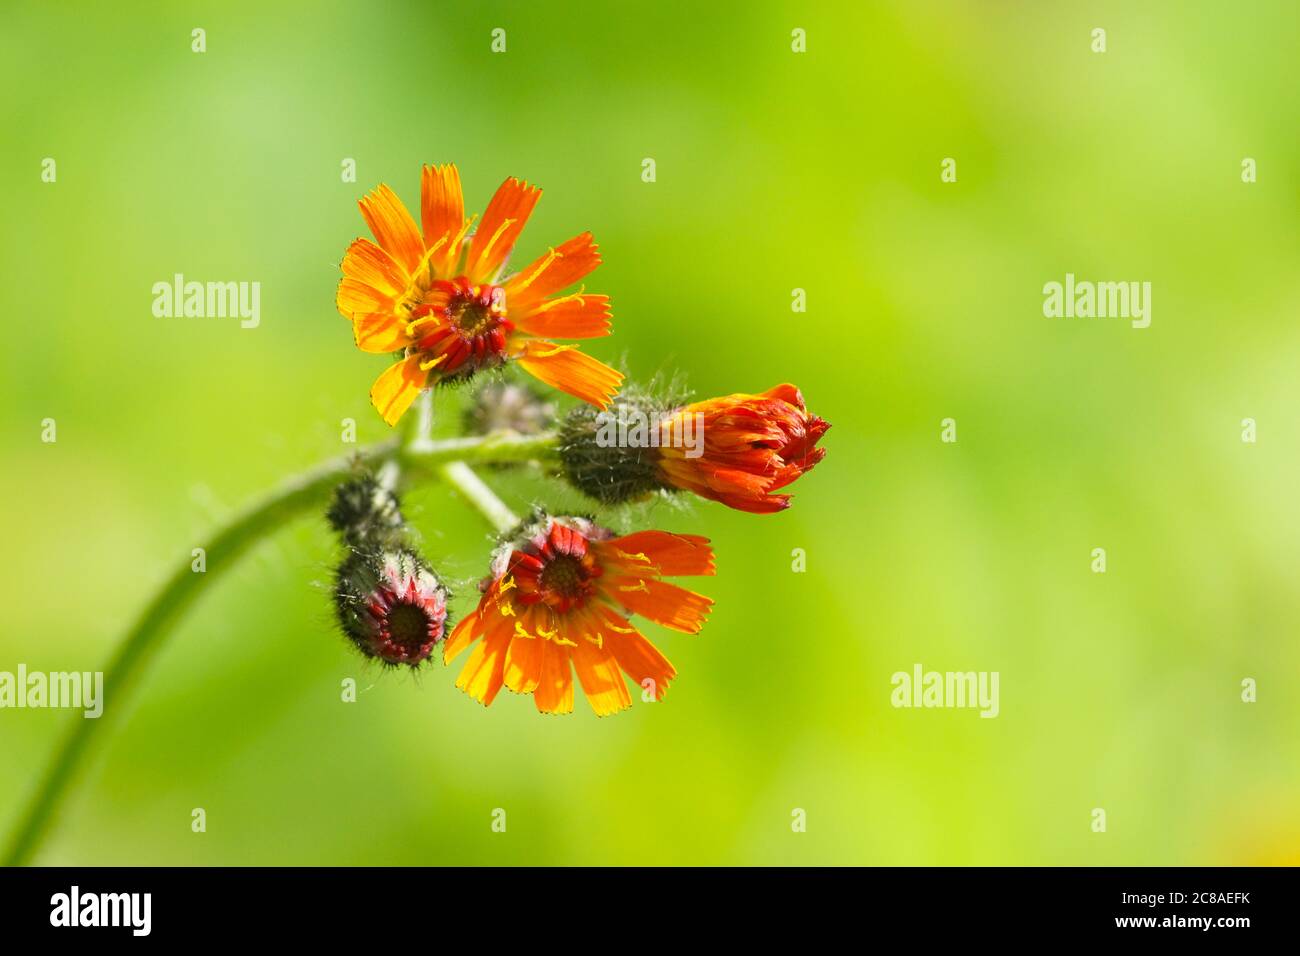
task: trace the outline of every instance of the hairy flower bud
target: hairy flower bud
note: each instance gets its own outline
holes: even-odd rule
[[[378,659],[389,665],[417,666],[427,659],[446,633],[448,592],[421,558],[408,549],[372,553],[352,553],[337,570],[335,601],[339,621],[345,633],[364,655]]]
[[[325,517],[347,546],[355,548],[381,548],[401,541],[405,530],[404,522],[396,496],[372,476],[367,474],[338,486]]]
[[[606,504],[618,504],[638,500],[667,487],[660,474],[658,449],[649,446],[648,430],[643,428],[639,440],[620,440],[617,424],[622,421],[656,422],[669,411],[639,397],[628,397],[625,393],[611,409],[603,412],[590,406],[575,406],[565,418],[559,432],[559,447],[562,470],[569,483],[589,497]]]
[[[337,569],[334,593],[336,612],[342,631],[363,654],[393,665],[419,666],[446,634],[448,591],[407,540],[407,529],[395,495],[381,482],[368,473],[343,484],[337,488],[326,516],[350,551]]]
[[[508,381],[493,381],[482,386],[475,392],[473,400],[466,410],[464,421],[466,433],[484,436],[499,431],[510,431],[523,435],[537,435],[549,427],[555,413],[555,406],[529,386]]]

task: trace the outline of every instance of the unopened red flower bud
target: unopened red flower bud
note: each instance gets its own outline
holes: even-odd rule
[[[336,611],[344,632],[364,655],[378,659],[389,665],[417,666],[427,659],[446,634],[448,593],[432,571],[418,556],[407,549],[370,554],[358,552],[349,556],[338,569],[335,592]]]

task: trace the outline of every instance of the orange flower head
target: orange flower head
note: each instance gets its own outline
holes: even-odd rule
[[[390,425],[395,424],[424,387],[471,377],[475,372],[514,361],[539,380],[599,407],[607,407],[623,375],[569,345],[557,344],[553,338],[582,339],[608,335],[611,315],[608,297],[577,292],[560,294],[596,268],[601,260],[591,233],[584,233],[549,251],[520,272],[505,276],[507,260],[542,191],[511,177],[496,192],[472,233],[475,218],[465,216],[459,173],[454,165],[423,167],[420,228],[395,193],[383,184],[360,201],[361,212],[376,240],[356,239],[345,254],[337,297],[338,310],[352,322],[356,343],[363,351],[385,354],[400,352],[403,357],[379,376],[371,390],[372,403]]]
[[[773,513],[789,507],[791,494],[775,494],[815,466],[826,454],[817,445],[830,423],[809,413],[797,387],[784,383],[758,395],[734,394],[666,409],[643,397],[624,398],[607,413],[575,408],[567,418],[561,434],[561,459],[566,477],[581,491],[605,503],[615,504],[647,496],[657,490],[681,489],[750,513]]]
[[[473,645],[456,685],[486,706],[492,703],[503,685],[516,693],[532,694],[538,711],[554,714],[572,712],[574,671],[595,714],[604,716],[629,707],[631,700],[624,673],[656,700],[661,700],[676,672],[669,661],[628,620],[633,613],[687,634],[701,630],[713,601],[666,581],[662,577],[714,574],[714,557],[707,538],[650,530],[619,537],[584,518],[539,515],[497,551],[478,606],[458,624],[443,649],[446,664]]]

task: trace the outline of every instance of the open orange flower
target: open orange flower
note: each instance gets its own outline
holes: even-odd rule
[[[352,322],[357,347],[372,353],[402,352],[404,357],[381,374],[371,389],[371,401],[390,426],[396,423],[423,388],[513,361],[542,381],[601,408],[606,407],[624,376],[571,345],[556,344],[552,338],[585,339],[609,334],[611,314],[607,295],[561,294],[602,262],[591,233],[584,233],[556,247],[519,272],[503,278],[507,260],[542,191],[510,177],[497,190],[472,235],[473,217],[466,218],[459,174],[454,164],[422,167],[420,229],[392,189],[382,184],[360,201],[361,212],[376,241],[356,239],[345,254],[337,297],[338,310]]]
[[[596,715],[604,716],[629,707],[632,702],[623,673],[659,701],[676,673],[667,659],[627,619],[632,612],[685,634],[699,632],[713,603],[710,599],[660,579],[665,576],[714,574],[714,557],[707,538],[650,530],[619,537],[583,518],[543,516],[527,526],[516,540],[507,543],[496,553],[478,607],[459,623],[443,649],[446,664],[474,643],[456,685],[486,706],[492,703],[502,686],[533,696],[536,707],[545,714],[572,712],[574,670]]]
[[[822,460],[826,450],[815,446],[830,426],[828,422],[808,412],[800,391],[786,382],[758,395],[736,394],[693,403],[674,411],[660,423],[658,470],[666,483],[740,510],[755,513],[772,513],[789,507],[791,495],[772,493],[790,484]],[[702,451],[698,445],[702,432]]]

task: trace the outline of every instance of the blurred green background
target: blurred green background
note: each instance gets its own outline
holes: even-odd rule
[[[657,506],[629,520],[712,537],[720,574],[698,584],[718,605],[699,637],[646,628],[681,672],[667,700],[599,721],[580,698],[572,718],[544,718],[508,691],[487,711],[453,688],[457,667],[394,675],[363,664],[332,626],[327,589],[336,547],[319,517],[297,522],[211,586],[137,689],[120,707],[36,862],[56,864],[1181,864],[1279,862],[1300,858],[1299,720],[1300,380],[1300,162],[1295,3],[462,3],[6,4],[0,58],[4,196],[3,548],[0,669],[97,669],[161,580],[239,506],[287,475],[341,452],[340,419],[355,417],[363,443],[387,432],[366,396],[385,360],[358,352],[333,304],[341,254],[364,227],[354,201],[382,181],[417,210],[420,163],[456,161],[474,211],[509,174],[546,188],[515,262],[590,228],[606,259],[587,287],[614,297],[615,334],[587,349],[640,377],[680,371],[699,397],[798,383],[813,410],[833,422],[825,463],[796,484],[792,510],[760,518],[708,503]],[[438,485],[411,495],[408,512],[467,609],[490,546],[486,526]],[[0,830],[7,831],[73,715],[54,710],[0,710]],[[890,707],[890,675],[920,662],[928,669],[1000,671],[1001,716]],[[1043,318],[1042,286],[1065,276],[1153,283],[1153,325]],[[261,327],[242,331],[234,319],[155,319],[150,286],[179,272],[194,280],[261,281]],[[519,475],[500,482],[512,505],[580,506],[574,496]],[[1092,548],[1107,548],[1108,573],[1090,572]],[[940,420],[957,420],[958,443],[940,443]],[[1258,183],[1241,182],[1242,157],[1258,160]],[[940,183],[942,158],[957,159],[958,182]],[[1239,700],[1244,677],[1258,680],[1258,703]],[[345,677],[359,680],[358,702],[339,701]],[[1092,808],[1108,811],[1108,833],[1091,832]],[[1107,29],[1107,53],[1090,51],[1092,28]],[[193,807],[207,810],[207,833],[190,832]],[[806,549],[807,573],[791,573],[791,549]],[[45,417],[57,419],[58,443],[40,442]],[[1245,417],[1258,420],[1258,443],[1240,441]],[[791,29],[807,30],[807,53],[791,52]],[[42,158],[57,160],[57,183],[41,182]],[[793,288],[807,290],[807,313],[791,313]],[[494,27],[507,30],[507,52],[489,50]],[[190,52],[195,27],[206,29],[207,53]],[[493,809],[507,810],[507,833],[491,832]],[[356,159],[357,183],[341,182],[343,159]]]

